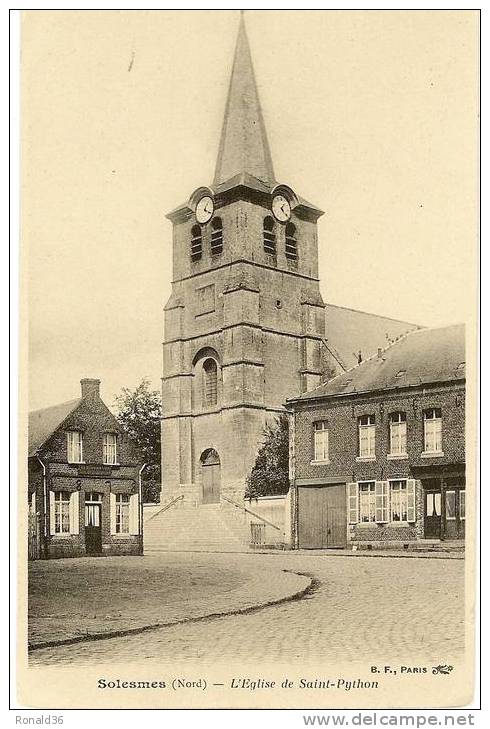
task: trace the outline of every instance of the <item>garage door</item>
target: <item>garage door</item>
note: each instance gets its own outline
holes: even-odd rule
[[[308,549],[329,548],[342,548],[346,546],[346,532],[347,528],[346,515],[346,499],[345,484],[329,484],[331,485],[299,486],[298,491],[298,527],[299,547]]]

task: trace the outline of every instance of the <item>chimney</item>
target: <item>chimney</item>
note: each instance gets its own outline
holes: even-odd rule
[[[361,350],[359,350],[358,355],[358,364],[362,363],[363,359],[362,361],[362,354]]]
[[[377,357],[380,358],[382,358],[382,348],[380,347],[378,347],[377,353]]]
[[[84,398],[90,395],[94,395],[100,398],[100,379],[95,379],[85,378],[80,381],[81,387],[81,397]]]

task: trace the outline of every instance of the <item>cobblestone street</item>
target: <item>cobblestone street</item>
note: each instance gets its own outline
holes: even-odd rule
[[[36,650],[30,655],[30,666],[38,665],[148,662],[155,663],[204,661],[208,664],[231,661],[256,664],[261,662],[316,663],[328,657],[328,661],[396,660],[400,663],[423,661],[449,662],[464,649],[464,561],[447,559],[352,557],[296,553],[270,554],[199,554],[198,558],[217,568],[254,565],[258,575],[265,568],[275,567],[309,574],[318,580],[317,590],[302,599],[269,607],[247,614],[227,616],[152,630],[140,634]],[[178,558],[193,563],[198,555],[181,553]],[[158,558],[169,563],[176,557],[171,553],[162,553]]]

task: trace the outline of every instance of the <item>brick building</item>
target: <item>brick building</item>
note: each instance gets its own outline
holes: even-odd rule
[[[465,532],[465,348],[463,324],[440,328],[417,330],[327,383],[288,401],[291,411],[291,481],[294,493],[294,544],[299,547],[408,546],[421,540],[463,540]]]
[[[262,114],[243,19],[240,25],[213,184],[196,189],[187,202],[167,215],[173,225],[173,275],[171,296],[165,307],[162,391],[162,499],[167,500],[182,494],[189,504],[219,504],[224,496],[243,502],[245,481],[253,465],[266,420],[284,411],[286,397],[314,388],[327,377],[353,366],[360,350],[366,356],[415,325],[324,304],[319,288],[317,222],[323,212],[288,186],[276,181]]]
[[[81,384],[81,398],[29,413],[28,439],[29,553],[32,558],[77,557],[87,555],[137,555],[143,552],[140,476],[143,466],[134,446],[122,430],[117,420],[100,398],[100,380],[82,379]]]

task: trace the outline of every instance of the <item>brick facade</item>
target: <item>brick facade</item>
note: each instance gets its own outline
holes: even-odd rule
[[[458,513],[453,521],[445,518],[444,492],[448,490],[460,492],[465,486],[465,391],[464,380],[448,383],[432,384],[404,389],[356,394],[297,401],[292,404],[294,426],[291,431],[293,462],[291,473],[292,484],[296,487],[338,483],[346,484],[346,513],[345,524],[347,545],[400,546],[428,537],[425,516],[427,490],[441,493],[441,538],[454,539],[464,537],[464,524]],[[388,482],[394,481],[414,481],[414,518],[409,522],[392,522],[389,517],[385,522],[349,523],[349,483]],[[424,453],[424,427],[423,412],[430,408],[439,408],[442,415],[442,455],[428,456]],[[390,455],[390,413],[401,412],[406,414],[407,448],[404,457]],[[362,459],[359,455],[359,418],[365,415],[375,415],[375,459]],[[318,421],[326,421],[328,429],[328,462],[318,463],[314,461],[314,424]]]
[[[28,465],[28,485],[30,511],[37,514],[41,558],[84,557],[90,550],[86,537],[86,501],[92,493],[100,495],[100,517],[101,545],[94,553],[105,555],[137,555],[143,552],[140,488],[140,471],[143,465],[133,444],[122,430],[116,419],[101,400],[97,386],[85,394],[70,412],[35,452],[30,454]],[[77,525],[73,530],[70,522],[70,533],[53,533],[53,497],[61,492],[68,495],[70,502],[74,493],[77,515],[69,517]],[[132,516],[134,527],[130,531],[139,533],[114,533],[114,501],[118,493],[126,496],[135,512]],[[68,431],[82,432],[83,441],[83,463],[68,463],[67,436]],[[105,432],[116,435],[117,451],[117,465],[103,464],[103,439]],[[43,411],[34,414],[42,419]]]

